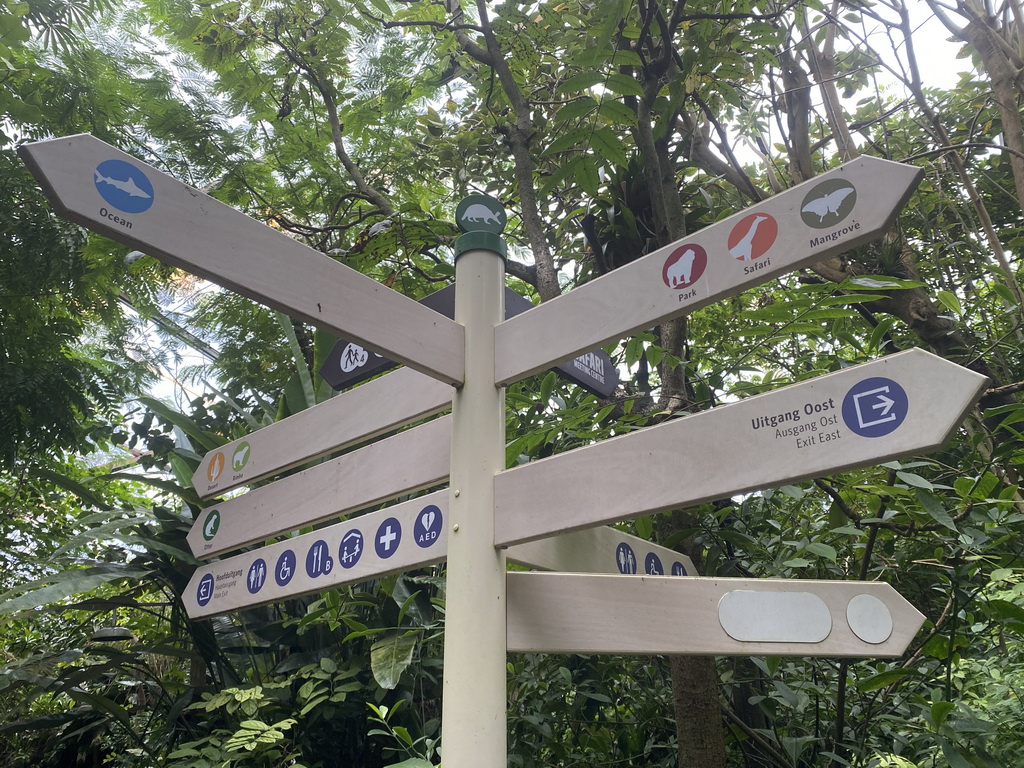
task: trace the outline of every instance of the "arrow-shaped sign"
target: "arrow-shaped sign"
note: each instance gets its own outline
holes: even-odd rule
[[[923,174],[920,168],[864,156],[712,225],[499,325],[496,330],[496,380],[505,385],[583,352],[692,311],[793,270],[877,238],[888,228]]]
[[[943,445],[984,389],[986,377],[919,349],[915,349],[814,379],[502,472],[495,477],[495,543],[505,546],[559,533],[677,508],[935,449]]]
[[[449,384],[461,384],[464,373],[464,334],[461,326],[355,271],[91,136],[80,135],[23,145],[18,151],[59,213],[79,224],[332,333],[357,340],[362,345]]]
[[[410,369],[401,369],[268,426],[205,455],[192,479],[193,484],[200,496],[204,498],[255,482],[329,453],[372,438],[450,407],[453,389],[449,386]]]
[[[358,511],[401,495],[425,489],[448,480],[450,463],[451,416],[443,416],[435,420],[269,484],[209,507],[188,533],[187,540],[194,556],[204,559],[338,516]]]
[[[507,646],[510,652],[878,657],[900,657],[917,632],[925,618],[886,582],[866,582],[648,577],[636,578],[555,573],[508,573],[507,580],[508,615]]]
[[[388,508],[197,568],[182,597],[188,616],[197,619],[292,598],[442,562],[448,554],[448,491],[440,491]],[[679,576],[694,575],[693,563],[677,552],[610,528],[597,528],[508,549],[508,561],[536,569],[596,573],[631,573],[652,571]]]

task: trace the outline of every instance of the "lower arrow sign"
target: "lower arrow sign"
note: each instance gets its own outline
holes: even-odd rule
[[[503,546],[698,503],[935,449],[944,444],[983,390],[987,378],[918,348],[758,396],[502,472],[495,477],[495,543]]]
[[[783,580],[637,577],[551,573],[509,573],[507,577],[509,652],[877,657],[897,657],[903,653],[924,621],[923,615],[886,583]]]

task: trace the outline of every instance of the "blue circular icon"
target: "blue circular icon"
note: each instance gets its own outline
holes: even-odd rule
[[[317,540],[310,548],[307,553],[305,565],[307,574],[311,578],[316,578],[322,575],[330,573],[333,566],[333,560],[330,556],[329,547],[326,541],[322,540]]]
[[[111,159],[101,163],[94,169],[94,183],[98,192],[107,203],[123,212],[137,214],[148,210],[154,202],[154,192],[152,184],[142,171],[128,162]]]
[[[292,550],[288,549],[281,553],[277,561],[275,568],[275,579],[277,584],[282,587],[288,584],[294,575],[296,569],[297,561],[296,555]]]
[[[423,548],[428,548],[437,542],[441,534],[443,519],[441,510],[435,505],[429,505],[420,512],[414,525],[414,535],[417,545]]]
[[[672,576],[688,576],[685,566],[681,562],[677,561],[672,564],[671,572]]]
[[[345,534],[341,541],[339,553],[339,557],[342,567],[346,569],[352,568],[359,560],[362,554],[364,548],[363,539],[363,535],[359,529],[352,529]]]
[[[659,557],[655,553],[651,552],[647,554],[645,561],[645,572],[649,575],[664,575],[664,571],[662,563]]]
[[[616,562],[620,573],[625,574],[637,574],[637,560],[634,552],[631,546],[625,542],[621,542],[616,549]]]
[[[872,377],[861,381],[850,389],[844,399],[842,406],[842,414],[845,423],[854,433],[863,437],[873,438],[885,436],[896,430],[903,422],[908,412],[909,402],[906,392],[898,383],[888,378]]]
[[[202,578],[199,583],[197,590],[197,601],[200,606],[206,606],[212,598],[214,590],[214,578],[212,574],[207,573]]]
[[[267,567],[264,559],[259,558],[250,565],[247,577],[247,588],[250,593],[255,594],[260,591],[266,580],[267,576]]]
[[[397,550],[400,544],[402,532],[400,522],[395,518],[387,518],[380,525],[377,531],[374,542],[375,546],[375,550],[379,558],[384,559],[390,558]]]

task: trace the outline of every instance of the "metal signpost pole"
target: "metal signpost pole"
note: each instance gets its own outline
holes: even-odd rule
[[[494,546],[493,476],[504,468],[504,388],[495,385],[494,362],[494,327],[504,319],[503,293],[505,244],[496,231],[471,231],[456,242],[456,321],[466,328],[465,384],[454,394],[448,533],[448,555],[443,686],[442,753],[444,768],[500,768],[507,762],[506,689],[506,567],[504,551]],[[457,212],[456,222],[465,220]]]

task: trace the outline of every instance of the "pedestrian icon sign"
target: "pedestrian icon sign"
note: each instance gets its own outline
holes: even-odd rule
[[[390,558],[397,551],[401,541],[402,530],[400,522],[395,518],[391,517],[383,521],[379,527],[374,541],[376,553],[382,559]]]
[[[247,589],[251,594],[255,594],[260,591],[266,581],[267,573],[267,567],[264,559],[258,558],[250,566],[247,577]]]
[[[363,535],[359,529],[353,529],[345,534],[341,541],[340,545],[339,556],[342,567],[346,569],[352,568],[359,560],[363,551]]]
[[[862,381],[850,389],[844,399],[842,409],[844,421],[854,433],[863,437],[876,438],[890,434],[902,424],[908,412],[909,402],[906,392],[898,383],[890,379],[881,377],[872,377]]]
[[[637,562],[635,554],[632,548],[628,543],[623,542],[618,545],[616,552],[616,562],[619,572],[623,574],[637,574]]]

